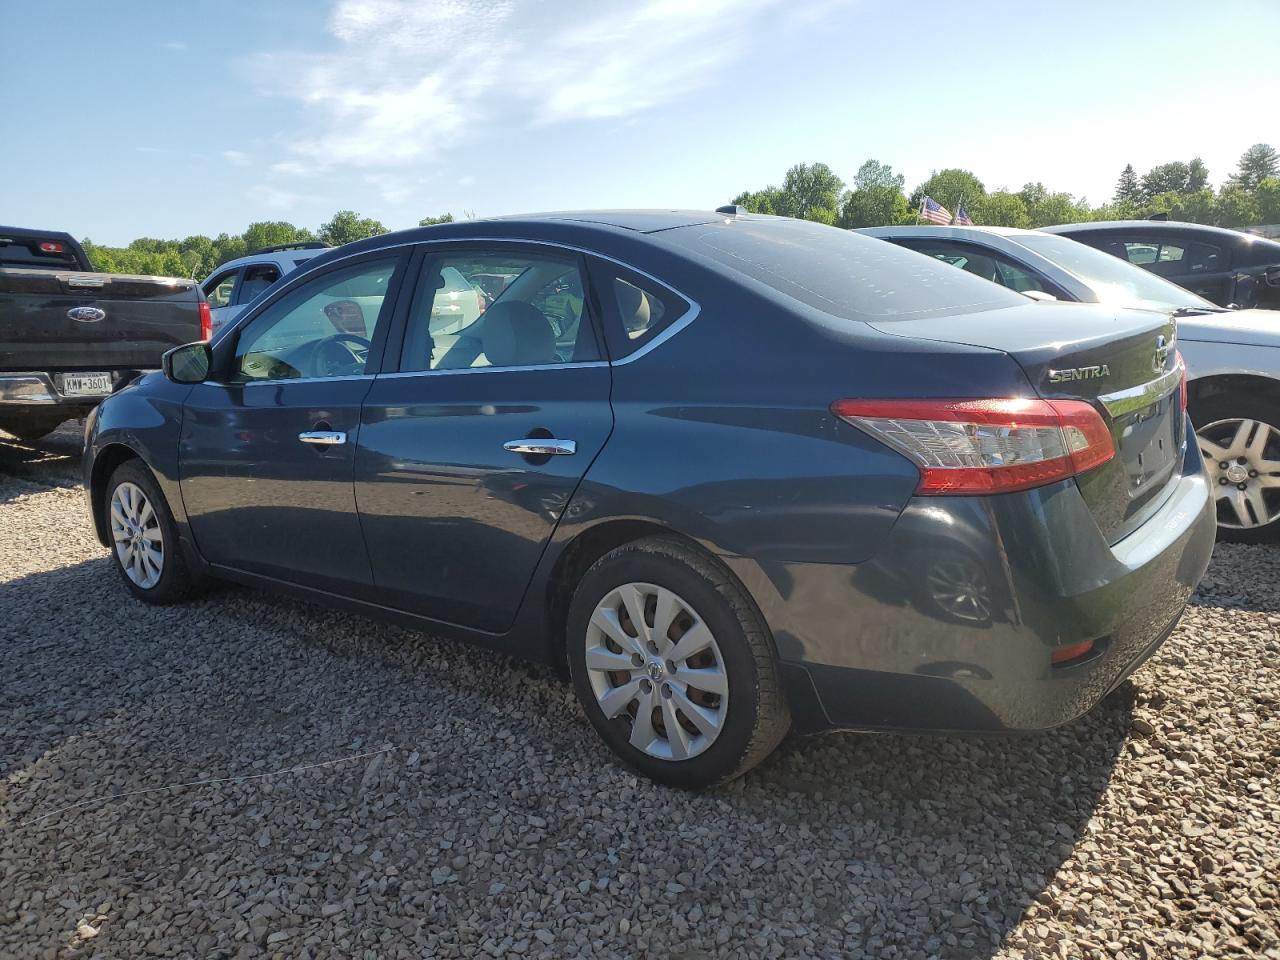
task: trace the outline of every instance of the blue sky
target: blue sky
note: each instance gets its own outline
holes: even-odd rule
[[[1256,141],[1280,142],[1271,103],[1280,77],[1273,39],[1280,29],[1278,0],[1146,3],[919,0],[889,4],[880,0],[488,0],[248,0],[5,3],[0,18],[0,56],[7,82],[0,131],[0,222],[63,229],[101,243],[241,231],[253,220],[282,219],[313,227],[345,207],[399,229],[440,211],[484,215],[582,207],[713,207],[743,190],[778,182],[791,163],[824,161],[848,180],[868,156],[891,164],[913,185],[943,166],[969,167],[992,189],[1037,180],[1098,202],[1109,197],[1121,168],[1203,156],[1215,184],[1230,174],[1241,151]]]

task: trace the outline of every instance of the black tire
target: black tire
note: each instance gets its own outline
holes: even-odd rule
[[[1280,431],[1280,403],[1266,396],[1251,396],[1244,394],[1221,393],[1209,396],[1190,405],[1189,413],[1198,434],[1203,434],[1207,438],[1221,440],[1221,435],[1230,429],[1223,425],[1235,420],[1250,420],[1261,421]],[[1235,519],[1234,510],[1224,501],[1218,499],[1218,539],[1226,541],[1249,543],[1265,543],[1275,541],[1280,535],[1280,516],[1265,525],[1242,528],[1225,525]],[[1222,484],[1219,464],[1212,462],[1206,456],[1206,466],[1210,475],[1215,497],[1227,484]],[[1280,459],[1280,434],[1275,434],[1268,449],[1268,458]],[[1269,507],[1280,508],[1280,488],[1274,488],[1266,493]]]
[[[143,586],[134,582],[126,571],[122,558],[123,549],[113,542],[111,549],[112,562],[126,587],[136,597],[151,604],[166,605],[182,603],[194,597],[204,586],[204,579],[191,570],[179,541],[176,525],[167,502],[149,469],[140,460],[132,459],[121,464],[112,474],[103,493],[103,509],[106,520],[109,540],[112,539],[111,505],[114,494],[122,484],[131,483],[141,490],[152,507],[157,521],[162,544],[163,560],[159,577],[153,585]]]
[[[46,415],[42,416],[7,419],[0,418],[0,431],[7,432],[23,442],[33,442],[53,432],[69,418],[62,416],[51,417]]]
[[[790,730],[790,715],[782,690],[777,658],[770,631],[752,601],[728,571],[699,551],[676,539],[653,537],[626,544],[605,555],[590,568],[575,591],[567,622],[568,660],[576,694],[590,722],[611,749],[631,767],[654,781],[685,788],[701,788],[723,783],[747,772],[771,753]],[[710,630],[720,651],[729,691],[724,720],[717,735],[703,751],[683,760],[657,758],[630,744],[632,718],[619,716],[609,720],[599,704],[586,667],[588,627],[595,609],[614,589],[629,583],[651,584],[672,591],[689,604]]]

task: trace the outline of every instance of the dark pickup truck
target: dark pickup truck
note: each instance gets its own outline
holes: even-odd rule
[[[171,347],[209,337],[211,326],[209,306],[194,280],[95,273],[81,245],[66,233],[0,226],[0,430],[30,441],[55,430],[64,421],[85,416],[101,399],[148,371],[159,369],[161,355]]]

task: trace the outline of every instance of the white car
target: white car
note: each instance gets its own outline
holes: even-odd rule
[[[264,247],[247,256],[222,264],[200,284],[210,305],[214,332],[232,320],[259,295],[285,276],[329,246],[321,242],[305,242]]]
[[[1280,533],[1280,311],[1226,309],[1128,262],[1062,236],[1037,231],[995,227],[905,226],[869,228],[859,231],[936,258],[1035,298],[1102,303],[1166,312],[1178,317],[1178,343],[1188,371],[1188,409],[1218,497],[1218,528],[1234,539],[1258,542]]]

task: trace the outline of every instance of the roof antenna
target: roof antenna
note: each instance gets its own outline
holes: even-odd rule
[[[740,205],[730,204],[715,208],[715,212],[730,216],[741,216],[749,214],[750,210]]]

